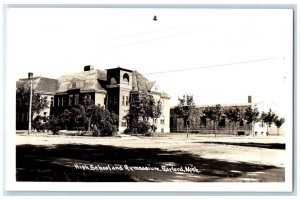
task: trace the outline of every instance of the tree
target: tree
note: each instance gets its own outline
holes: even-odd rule
[[[65,109],[61,115],[60,116],[60,122],[63,129],[69,129],[71,127],[72,123],[71,124],[73,114],[69,109]]]
[[[115,113],[111,113],[103,107],[102,107],[99,105],[97,105],[94,110],[93,115],[91,119],[91,122],[93,130],[95,136],[101,136],[99,135],[106,136],[113,135],[117,130],[118,117]]]
[[[46,129],[46,124],[45,122],[47,121],[47,117],[45,116],[37,115],[33,120],[32,126],[34,126],[32,127],[38,131],[38,132],[43,131]]]
[[[216,138],[216,128],[220,121],[222,117],[222,108],[220,104],[218,104],[213,107],[208,106],[203,109],[203,114],[211,121],[213,121],[213,127],[214,125],[213,131],[215,135]]]
[[[63,113],[60,116],[59,122],[60,128],[69,128],[75,127],[79,131],[81,126],[85,125],[85,131],[80,132],[82,136],[86,131],[91,132],[91,128],[93,128],[93,133],[95,136],[106,135],[112,135],[117,129],[118,116],[115,114],[110,112],[103,107],[99,105],[95,105],[93,100],[91,99],[89,95],[86,95],[82,103],[69,109],[65,109]],[[52,123],[56,126],[55,122]]]
[[[16,90],[16,111],[19,113],[28,113],[29,111],[30,88],[28,87],[19,86]],[[41,110],[42,110],[48,107],[48,104],[47,97],[42,97],[40,93],[36,93],[33,89],[32,92],[32,109],[31,116],[32,116],[30,120],[32,121],[35,114],[39,114]]]
[[[279,118],[277,115],[274,120],[274,123],[277,128],[277,132],[279,136],[279,130],[283,123],[285,123],[285,118]]]
[[[59,134],[58,133],[58,131],[61,130],[61,124],[59,119],[52,116],[51,118],[50,116],[50,118],[47,123],[48,123],[48,126],[51,131],[52,131],[53,135]]]
[[[234,123],[234,127],[236,128],[237,127],[237,123],[239,123],[242,119],[243,121],[244,111],[241,107],[234,106],[236,107],[230,107],[226,109],[224,109],[224,113],[225,115],[228,119],[230,124],[233,123]],[[236,137],[237,135],[237,130],[236,132]]]
[[[149,94],[147,95],[139,94],[139,96],[136,100],[131,102],[130,105],[129,112],[126,117],[127,119],[128,129],[134,133],[139,132],[138,127],[143,127],[143,128],[139,130],[145,130],[145,127],[150,127],[149,123],[149,119],[153,119],[153,126],[152,130],[154,131],[154,124],[155,118],[159,118],[162,113],[162,106],[160,101],[156,102],[153,96]],[[141,118],[143,123],[139,122]]]
[[[255,123],[259,121],[259,114],[260,114],[257,107],[256,108],[256,104],[253,109],[252,107],[247,107],[245,110],[245,119],[248,125],[250,125],[252,130],[253,136],[254,138],[254,127]]]
[[[273,112],[271,111],[273,110],[269,109],[268,113],[266,113],[262,112],[261,117],[261,118],[263,121],[264,122],[267,124],[267,136],[268,134],[268,128],[271,127],[272,122],[273,123],[276,116],[277,115]]]
[[[184,120],[184,125],[186,126],[187,132],[187,136],[188,138],[189,126],[189,122],[190,116],[195,107],[195,105],[194,100],[192,95],[190,95],[186,94],[188,95],[183,95],[183,97],[182,98],[178,97],[178,104],[174,109],[175,114],[176,114],[181,118]]]
[[[93,116],[95,115],[96,109],[97,106],[95,104],[93,100],[92,100],[90,95],[85,95],[84,98],[83,102],[79,106],[82,111],[82,116],[84,120],[84,122],[87,127],[87,131],[90,132],[91,124]]]

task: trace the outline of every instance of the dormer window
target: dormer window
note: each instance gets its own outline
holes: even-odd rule
[[[76,81],[72,82],[72,87],[73,89],[76,88],[76,82],[74,82]]]

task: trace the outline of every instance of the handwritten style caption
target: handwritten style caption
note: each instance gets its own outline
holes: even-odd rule
[[[177,167],[171,166],[162,166],[158,167],[144,166],[130,166],[125,164],[125,165],[110,164],[104,165],[94,164],[78,163],[74,163],[74,165],[75,169],[82,170],[101,171],[126,171],[130,172],[139,171],[152,171],[167,172],[171,173],[173,172],[192,173],[200,173],[201,171],[195,167],[193,166],[181,166]]]

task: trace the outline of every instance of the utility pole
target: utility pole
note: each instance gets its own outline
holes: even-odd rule
[[[28,77],[30,78],[30,93],[29,108],[29,113],[28,117],[29,115],[28,124],[28,135],[31,134],[31,120],[32,106],[32,77]]]

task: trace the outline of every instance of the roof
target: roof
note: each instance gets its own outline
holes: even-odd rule
[[[29,78],[23,79],[18,80],[16,86],[18,87],[22,86],[25,87],[29,87],[30,85],[30,80],[32,80],[32,85],[35,92],[44,93],[54,93],[57,91],[57,87],[58,81],[55,79],[48,78],[44,77],[34,77],[31,79],[27,79]]]
[[[104,88],[100,85],[98,81],[101,80],[106,80],[106,75],[107,77],[106,71],[98,70],[88,70],[90,71],[85,71],[77,73],[67,74],[62,76],[58,78],[58,87],[57,92],[59,93],[68,91],[70,89],[79,89],[82,91],[91,91],[89,90],[95,91],[99,91],[106,92]]]
[[[218,104],[221,106],[222,107],[243,107],[254,106],[260,104],[260,102],[256,103],[237,103],[233,104],[235,103],[230,104]],[[215,107],[213,106],[219,105],[217,104],[206,104],[204,105],[196,105],[195,108],[200,108],[211,107]],[[175,109],[173,108],[177,106],[173,106],[172,108],[171,106],[171,109]]]
[[[118,69],[130,72],[132,72],[134,71],[126,68],[120,67],[116,67],[118,68],[114,68],[106,69],[107,70],[113,70]]]
[[[21,79],[17,82],[17,86],[29,86],[31,79],[33,83],[33,87],[37,92],[52,93],[64,93],[71,89],[79,89],[82,91],[89,91],[102,92],[106,93],[107,71],[92,69],[92,70],[75,73],[68,74],[60,76],[58,79],[54,79],[43,77],[33,77],[32,79],[25,78],[27,79]],[[133,71],[133,89],[146,93],[150,93],[156,82],[154,81],[150,81],[145,77],[137,71]],[[168,94],[163,91],[159,91],[162,98],[171,98]]]
[[[143,75],[136,71],[134,71],[136,83],[135,83],[132,84],[134,84],[133,87],[135,87],[135,84],[136,84],[137,87],[139,91],[145,92],[146,93],[150,92],[150,91],[156,82],[157,81],[150,81],[145,77]],[[171,98],[168,94],[163,91],[161,91],[161,97],[166,98]]]

